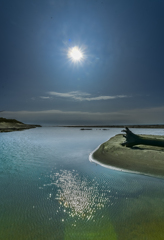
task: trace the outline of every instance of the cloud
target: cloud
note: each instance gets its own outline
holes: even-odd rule
[[[52,97],[46,96],[40,96],[41,99],[50,99]]]
[[[54,110],[38,111],[24,111],[10,112],[8,111],[1,113],[2,117],[10,118],[14,118],[21,121],[26,123],[30,123],[54,125],[83,125],[87,124],[94,125],[126,124],[162,124],[164,117],[164,106],[162,107],[139,109],[126,110],[111,112],[93,112],[71,111],[63,111],[55,109]]]
[[[75,100],[82,101],[92,101],[109,100],[119,98],[125,98],[130,97],[126,95],[122,95],[108,96],[103,96],[91,97],[91,94],[88,93],[75,91],[64,93],[55,92],[53,91],[54,92],[49,92],[47,93],[53,96],[64,98],[71,98]]]

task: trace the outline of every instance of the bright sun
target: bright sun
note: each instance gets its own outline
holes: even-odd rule
[[[81,50],[76,46],[74,47],[69,49],[68,56],[73,62],[80,62],[83,58],[83,54]]]

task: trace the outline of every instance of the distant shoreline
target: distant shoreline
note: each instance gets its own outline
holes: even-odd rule
[[[147,125],[149,124],[141,125],[128,125],[124,124],[126,125],[78,125],[66,126],[68,125],[62,126],[53,126],[56,127],[61,127],[76,128],[126,128],[124,127],[133,128],[154,128],[158,129],[159,128],[164,129],[164,125],[162,124],[153,124]]]

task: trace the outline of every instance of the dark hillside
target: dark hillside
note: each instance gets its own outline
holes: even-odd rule
[[[0,124],[1,122],[12,123],[19,123],[24,124],[22,122],[18,121],[15,119],[10,119],[2,118],[1,116],[0,120]]]

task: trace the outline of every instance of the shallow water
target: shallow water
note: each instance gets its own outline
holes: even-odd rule
[[[90,153],[100,144],[121,131],[121,129],[111,129],[106,131],[93,129],[92,131],[82,131],[78,128],[45,128],[39,128],[20,132],[0,133],[0,232],[0,239],[6,240],[22,240],[26,239],[39,240],[51,239],[60,240],[76,239],[81,240],[100,239],[107,240],[129,240],[133,239],[146,240],[163,239],[164,231],[164,179],[157,178],[136,174],[122,172],[106,168],[89,162],[88,158]],[[164,130],[156,129],[133,129],[135,133],[164,135]]]

